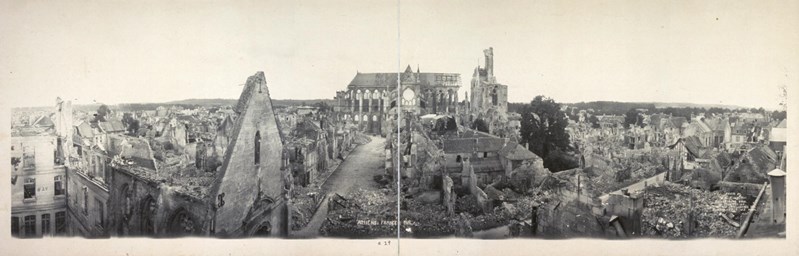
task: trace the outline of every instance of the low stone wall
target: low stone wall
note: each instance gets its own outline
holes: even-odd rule
[[[628,193],[632,193],[644,190],[647,187],[658,187],[662,185],[666,182],[666,177],[668,172],[662,172],[664,173],[657,174],[649,178],[645,179],[633,184],[613,192],[607,193],[610,194],[616,193],[617,194],[621,194],[621,191],[627,189]],[[599,197],[602,198],[607,198],[607,195]]]
[[[731,193],[738,193],[746,197],[752,201],[757,197],[762,186],[762,184],[747,183],[727,182],[723,181],[718,183],[720,190],[724,192]]]

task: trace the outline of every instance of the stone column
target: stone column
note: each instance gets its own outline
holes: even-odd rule
[[[429,103],[431,107],[432,112],[430,112],[434,114],[437,112],[438,106],[437,108],[438,100],[437,92],[434,91],[432,94],[433,94],[431,98],[432,99]]]
[[[383,92],[381,91],[378,95],[377,97],[379,98],[378,108],[378,112],[384,112],[384,101],[385,101],[383,96]]]
[[[363,105],[366,105],[363,103],[367,102],[365,100],[366,96],[366,92],[365,91],[362,95],[361,93],[361,103],[359,107],[361,108],[361,112],[367,112],[362,109],[364,109]]]
[[[444,108],[443,106],[444,112],[443,110],[444,114],[445,114],[449,112],[449,107],[451,98],[450,97],[450,91],[446,91],[443,96],[444,98]]]
[[[445,92],[440,92],[439,95],[439,112],[446,113],[446,103]]]
[[[355,95],[353,90],[350,90],[349,93],[350,94],[349,101],[351,109],[351,113],[355,113],[355,101],[356,95]]]
[[[457,116],[459,111],[458,110],[459,107],[458,94],[456,91],[454,94],[454,103],[455,111],[454,111],[456,116]]]
[[[448,100],[447,113],[453,112],[452,111],[454,100],[453,93],[450,89],[448,92]]]

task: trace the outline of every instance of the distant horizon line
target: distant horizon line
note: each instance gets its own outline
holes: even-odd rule
[[[681,108],[689,107],[694,108],[723,108],[732,110],[743,109],[762,108],[768,111],[783,111],[777,108],[767,108],[762,106],[756,107],[750,107],[732,104],[714,103],[702,103],[680,102],[666,102],[644,101],[627,101],[605,100],[577,101],[568,102],[555,100],[557,103],[564,104],[573,104],[588,103],[607,102],[633,104],[678,105],[691,105],[689,106],[656,106],[656,108],[666,108],[670,107]],[[162,104],[185,105],[202,105],[204,104],[188,103],[183,103],[189,101],[212,101],[216,100],[223,101],[234,101],[239,100],[234,98],[188,98],[186,99],[173,100],[158,102],[129,102],[123,103],[105,104],[109,106],[139,104]],[[311,99],[271,99],[274,101],[325,101],[336,100],[332,98],[315,98]],[[35,108],[45,108],[51,106],[43,106],[31,106],[11,107],[12,110],[16,109]],[[95,103],[73,104],[73,106],[99,106],[105,103]],[[526,104],[530,101],[523,101],[521,102],[508,102],[508,104]]]

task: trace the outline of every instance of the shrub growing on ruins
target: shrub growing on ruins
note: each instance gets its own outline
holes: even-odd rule
[[[579,160],[574,156],[568,153],[558,149],[549,153],[545,159],[544,157],[544,167],[554,172],[571,169],[579,167]]]

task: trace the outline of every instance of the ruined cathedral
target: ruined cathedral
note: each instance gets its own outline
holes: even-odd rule
[[[420,72],[418,66],[415,72],[409,65],[402,73],[357,73],[344,91],[337,91],[335,113],[337,120],[353,125],[368,133],[385,135],[387,124],[395,113],[392,109],[400,105],[402,111],[418,116],[433,114],[457,116],[467,125],[479,119],[485,122],[489,127],[489,133],[504,136],[504,130],[509,122],[507,108],[508,86],[497,82],[494,72],[493,48],[484,49],[484,67],[476,66],[471,81],[471,98],[467,92],[464,101],[459,101],[458,92],[461,86],[461,76],[457,73],[434,73]],[[401,86],[399,93],[397,89],[398,80]]]
[[[358,72],[348,86],[346,91],[338,91],[336,97],[337,105],[335,110],[338,120],[355,126],[368,133],[385,135],[388,122],[396,112],[391,110],[398,106],[405,112],[417,115],[434,114],[453,114],[457,112],[458,99],[457,92],[461,85],[460,74],[454,73],[420,73],[418,66],[415,73],[409,65],[404,72],[399,74],[399,79],[397,73],[362,73]],[[400,93],[397,92],[398,79],[401,85]]]
[[[479,66],[475,67],[471,82],[471,96],[467,105],[469,112],[469,123],[473,122],[478,119],[484,121],[488,126],[488,132],[492,134],[504,137],[506,128],[509,122],[507,110],[508,106],[507,98],[508,94],[508,86],[498,83],[494,73],[493,47],[484,50],[484,67]]]
[[[471,86],[471,93],[472,91],[470,110],[474,113],[481,116],[488,114],[492,114],[492,110],[502,113],[507,113],[507,98],[508,90],[506,85],[498,83],[494,74],[493,48],[489,48],[484,51],[485,63],[483,69],[478,65],[475,69],[472,77]]]

